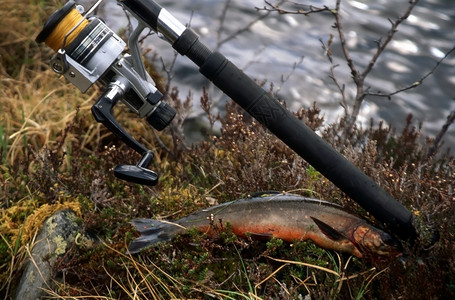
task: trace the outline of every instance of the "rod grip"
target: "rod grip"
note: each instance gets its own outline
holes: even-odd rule
[[[172,47],[180,54],[187,57],[194,62],[197,66],[201,67],[207,60],[212,54],[212,51],[207,47],[199,40],[199,36],[190,28],[186,28],[186,29],[178,39],[173,43]]]

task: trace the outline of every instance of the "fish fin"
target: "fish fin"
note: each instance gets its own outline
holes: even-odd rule
[[[337,241],[346,240],[347,238],[342,234],[338,231],[329,225],[322,221],[316,218],[312,217],[311,217],[320,230],[327,236],[331,239],[335,241]]]
[[[249,198],[254,198],[267,197],[282,194],[282,192],[270,190],[271,191],[259,191],[255,192],[249,196],[251,197]]]
[[[265,240],[269,240],[274,236],[270,233],[259,233],[249,232],[250,235],[253,239],[261,241]]]
[[[130,223],[134,226],[136,230],[142,234],[143,233],[145,233],[150,230],[156,230],[156,227],[159,226],[160,222],[161,221],[150,219],[142,218],[138,218],[136,219],[132,219]]]
[[[146,219],[133,219],[131,223],[137,231],[141,233],[141,236],[132,241],[129,246],[128,251],[129,253],[134,254],[139,253],[142,249],[152,245],[172,239],[176,235],[184,231],[180,225],[167,222],[163,222],[158,220]]]

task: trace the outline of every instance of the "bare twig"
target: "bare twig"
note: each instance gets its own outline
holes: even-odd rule
[[[288,81],[293,74],[297,68],[297,67],[303,63],[304,57],[305,56],[301,56],[298,61],[294,62],[291,71],[287,74],[282,74],[281,77],[280,82],[280,86],[277,87],[275,91],[275,93],[278,93],[281,89],[284,84]]]
[[[382,52],[383,52],[397,31],[398,26],[407,19],[418,2],[418,0],[411,0],[407,9],[404,14],[394,21],[393,22],[390,18],[389,21],[391,23],[391,27],[388,32],[387,36],[383,42],[378,41],[378,47],[376,52],[370,62],[367,66],[362,73],[362,77],[364,78],[367,76],[374,66]]]
[[[426,79],[433,74],[443,61],[451,54],[455,51],[455,46],[449,50],[435,65],[432,69],[418,80],[407,86],[390,93],[383,93],[379,91],[377,92],[366,92],[365,94],[369,96],[373,96],[386,97],[390,99],[391,97],[392,96],[397,94],[414,88],[423,84],[424,80]]]
[[[221,36],[222,30],[219,29],[224,28],[224,24],[225,22],[228,9],[232,1],[233,0],[226,0],[223,8],[222,13],[219,19],[219,27],[218,25],[219,30],[217,30],[217,48],[219,48],[221,46],[220,41],[222,40]]]
[[[165,95],[168,95],[170,92],[172,79],[174,78],[174,69],[178,54],[175,50],[174,52],[174,56],[169,67],[166,67],[166,65],[162,57],[161,58],[162,66],[163,70],[166,74],[167,79],[166,82],[165,91]]]
[[[445,123],[437,135],[432,145],[429,149],[426,158],[428,159],[434,155],[437,151],[441,142],[443,137],[447,131],[449,127],[455,120],[455,110],[449,114]]]
[[[305,5],[296,3],[289,1],[285,1],[299,6],[305,7],[305,8],[293,10],[289,10],[280,8],[281,3],[285,2],[283,1],[278,4],[273,4],[269,1],[265,0],[264,1],[267,5],[261,8],[257,7],[255,8],[259,11],[261,11],[276,12],[280,14],[302,14],[307,16],[308,15],[313,13],[317,13],[331,10],[326,6],[321,7],[317,7],[310,5]]]
[[[336,77],[334,73],[335,68],[339,66],[339,64],[335,64],[333,60],[332,53],[330,48],[333,42],[333,37],[334,37],[331,33],[329,40],[327,41],[327,45],[320,39],[321,44],[324,51],[331,65],[330,70],[330,74],[329,76],[335,84],[340,92],[341,96],[342,96],[342,100],[340,104],[343,108],[345,111],[345,115],[349,115],[349,107],[347,103],[347,100],[345,92],[345,85],[340,83]]]
[[[345,131],[345,136],[348,136],[352,129],[357,119],[363,101],[368,94],[364,86],[365,79],[372,70],[378,59],[394,36],[397,31],[398,26],[405,20],[407,19],[418,2],[418,0],[411,0],[407,9],[401,16],[394,21],[390,20],[391,26],[384,41],[378,40],[378,47],[375,53],[366,68],[361,72],[358,71],[350,55],[346,42],[339,12],[340,10],[341,0],[337,0],[336,5],[336,9],[331,11],[335,18],[335,28],[337,29],[343,54],[351,71],[352,77],[357,89],[354,103],[351,114],[347,115],[347,125]]]
[[[362,82],[358,71],[351,57],[347,46],[345,37],[341,21],[341,17],[339,13],[340,12],[341,0],[337,0],[336,2],[336,6],[335,10],[331,10],[331,11],[335,18],[335,23],[334,27],[337,29],[340,40],[342,50],[346,60],[349,68],[350,68],[353,79],[357,86],[362,85],[363,85],[363,79]]]
[[[217,33],[217,44],[215,48],[215,50],[219,50],[223,44],[224,44],[233,39],[239,35],[251,29],[252,26],[261,20],[265,19],[271,12],[269,11],[259,16],[241,28],[240,28],[231,34],[222,39],[221,37],[221,33],[224,26],[224,22],[226,17],[226,14],[231,3],[231,0],[227,0],[225,4],[222,14],[220,17],[220,22],[219,27]]]

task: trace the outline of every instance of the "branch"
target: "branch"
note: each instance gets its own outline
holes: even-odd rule
[[[428,159],[434,155],[437,151],[439,147],[439,145],[443,137],[447,131],[449,127],[455,120],[455,110],[453,111],[451,111],[451,112],[447,118],[447,120],[443,126],[442,127],[435,139],[432,145],[429,149],[426,158]]]
[[[376,52],[368,65],[362,73],[361,75],[364,79],[372,69],[374,66],[377,60],[381,54],[385,49],[397,31],[398,26],[405,20],[408,18],[411,13],[411,12],[418,2],[418,0],[413,0],[409,1],[409,5],[410,4],[408,8],[405,13],[394,22],[392,22],[390,18],[389,20],[392,25],[390,29],[384,42],[378,41],[378,48]]]
[[[217,35],[217,44],[215,50],[216,50],[220,49],[222,45],[229,41],[233,39],[244,32],[248,31],[254,24],[263,19],[267,17],[271,12],[269,11],[266,13],[254,19],[246,25],[223,39],[221,39],[221,34],[226,16],[227,11],[232,0],[228,0],[225,5],[223,9],[222,15],[220,17],[220,21],[218,30]]]
[[[339,13],[340,11],[341,0],[337,0],[335,10],[331,10],[331,11],[335,18],[335,28],[337,29],[340,40],[342,50],[348,65],[350,69],[354,80],[357,85],[362,83],[358,83],[358,76],[359,72],[358,72],[350,55],[347,46],[346,41],[341,22],[341,18]]]
[[[225,22],[228,9],[231,3],[231,0],[227,0],[223,8],[222,13],[220,17],[219,26],[218,25],[219,30],[217,30],[217,48],[221,47],[222,43],[220,41],[222,40],[221,37],[222,30],[220,29],[224,28],[224,24]]]
[[[345,137],[350,134],[360,111],[361,105],[367,94],[365,91],[364,83],[366,78],[376,63],[378,59],[394,36],[397,31],[398,26],[409,17],[413,9],[417,4],[419,0],[410,0],[407,10],[394,22],[389,19],[392,28],[388,31],[387,36],[383,42],[379,39],[377,50],[368,64],[361,74],[358,70],[357,70],[348,50],[339,13],[340,9],[341,0],[337,0],[336,5],[336,9],[331,11],[335,18],[335,28],[337,28],[340,39],[341,47],[349,68],[350,68],[352,76],[357,88],[356,95],[351,115],[348,116],[347,125],[345,131]]]
[[[332,53],[330,47],[332,45],[334,36],[331,34],[326,46],[324,43],[321,38],[320,40],[323,49],[331,65],[330,68],[330,73],[329,77],[335,84],[340,92],[342,96],[342,101],[340,104],[343,108],[345,111],[345,115],[349,115],[349,109],[345,92],[345,85],[340,83],[336,77],[334,72],[335,68],[339,66],[339,64],[334,64]]]
[[[280,84],[281,85],[276,88],[275,93],[278,93],[281,89],[284,84],[289,80],[297,68],[297,67],[303,63],[304,57],[305,56],[301,56],[299,60],[293,63],[293,65],[291,71],[286,75],[282,74],[281,77]]]
[[[166,82],[165,91],[165,95],[168,95],[170,92],[172,79],[174,78],[174,69],[175,65],[178,55],[178,54],[175,50],[173,58],[169,67],[166,67],[166,65],[162,57],[161,58],[162,68],[163,70],[166,74],[167,79]]]
[[[402,92],[412,89],[423,84],[424,80],[428,78],[429,76],[433,74],[443,61],[451,54],[455,51],[455,46],[447,52],[435,65],[429,72],[413,83],[412,84],[405,87],[397,90],[391,93],[385,94],[379,91],[375,93],[371,93],[369,92],[365,93],[365,95],[372,96],[387,97],[390,101],[391,96],[395,95]]]
[[[264,0],[267,6],[265,6],[262,8],[256,7],[257,10],[260,11],[276,12],[280,14],[302,14],[306,16],[310,14],[315,13],[326,11],[330,11],[330,9],[326,6],[320,7],[316,7],[312,5],[307,5],[299,4],[294,2],[286,1],[299,6],[308,7],[305,9],[290,10],[282,9],[280,8],[279,4],[272,4],[270,1]],[[283,0],[281,3],[284,2]]]

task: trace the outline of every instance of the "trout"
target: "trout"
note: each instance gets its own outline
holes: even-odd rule
[[[142,249],[158,243],[170,240],[176,235],[185,233],[187,229],[194,228],[210,237],[215,237],[219,232],[219,228],[228,225],[233,234],[244,238],[248,236],[261,239],[277,238],[291,243],[296,241],[311,240],[318,246],[322,248],[344,252],[361,258],[367,255],[392,255],[400,253],[400,244],[391,235],[371,225],[366,221],[343,210],[341,206],[326,201],[289,194],[273,194],[269,193],[225,203],[195,212],[174,222],[163,221],[148,219],[134,219],[130,222],[140,232],[141,236],[132,241],[128,250],[132,254],[138,253]]]

